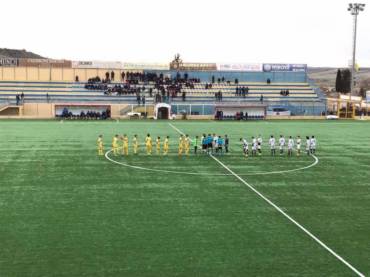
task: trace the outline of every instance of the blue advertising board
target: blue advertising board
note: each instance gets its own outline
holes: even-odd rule
[[[263,64],[263,71],[266,72],[306,72],[307,70],[307,65],[305,64]]]

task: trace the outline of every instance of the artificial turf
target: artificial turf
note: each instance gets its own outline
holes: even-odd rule
[[[178,158],[176,154],[178,134],[167,122],[139,121],[106,122],[12,121],[7,120],[0,123],[0,276],[356,276],[352,271],[233,176],[225,175],[227,171],[209,156],[203,155]],[[174,121],[175,126],[192,137],[206,133],[228,134],[231,140],[231,155],[217,158],[310,231],[366,276],[370,273],[370,122],[348,121],[272,121],[250,122],[216,122]],[[104,134],[105,150],[109,150],[112,135],[127,133],[130,138],[136,133],[141,141],[148,132],[154,137],[170,135],[172,151],[168,157],[154,155],[147,157],[142,149],[138,156],[109,156],[121,163],[153,169],[178,171],[179,173],[152,172],[112,163],[105,158],[97,156],[96,139],[99,134]],[[306,170],[266,175],[252,175],[253,173],[286,170],[307,166],[313,162],[313,157],[269,157],[266,142],[270,135],[316,135],[318,142],[318,164]],[[259,134],[264,137],[265,144],[262,157],[243,158],[239,138]]]

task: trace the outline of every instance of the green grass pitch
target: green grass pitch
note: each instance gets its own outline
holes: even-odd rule
[[[209,156],[176,157],[178,134],[166,121],[84,122],[30,121],[0,121],[0,276],[250,276],[356,276],[352,271],[252,191]],[[219,157],[221,161],[306,228],[366,276],[370,275],[370,122],[341,121],[335,122],[321,121],[201,122],[173,121],[174,126],[193,137],[205,133],[229,134],[231,141],[231,155]],[[257,172],[283,171],[308,166],[314,161],[312,157],[270,157],[265,142],[263,157],[242,158],[239,138],[262,134],[266,143],[270,134],[279,135],[315,135],[318,140],[318,164],[305,170],[270,175],[252,175]],[[105,150],[109,150],[112,136],[117,133],[138,134],[142,143],[146,133],[151,133],[153,137],[169,135],[171,139],[171,152],[168,157],[144,155],[142,147],[139,156],[111,157],[121,163],[153,169],[176,171],[180,173],[153,172],[119,165],[97,156],[96,139],[99,134],[104,134]]]

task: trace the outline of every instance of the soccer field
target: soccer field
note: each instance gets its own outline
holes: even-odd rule
[[[271,121],[249,122],[173,121],[111,121],[103,122],[15,121],[7,120],[0,123],[0,276],[252,276],[356,276],[356,270],[365,275],[370,275],[370,122],[350,121]],[[126,133],[130,138],[137,133],[142,144],[147,133],[154,137],[170,135],[170,152],[168,156],[156,155],[146,156],[142,145],[139,155],[134,156],[130,147],[130,156],[97,156],[96,141],[98,134],[104,135],[105,151],[109,151],[113,135]],[[205,133],[229,134],[231,154],[222,156],[195,155],[180,157],[176,154],[179,131],[193,136]],[[318,144],[316,158],[303,154],[299,157],[270,156],[266,140],[271,135],[297,136],[316,135]],[[264,137],[263,156],[244,158],[239,138],[260,135]],[[320,244],[285,216],[278,209],[282,211],[326,246]],[[275,207],[262,198],[271,200]],[[328,251],[325,246],[334,251],[336,255]]]

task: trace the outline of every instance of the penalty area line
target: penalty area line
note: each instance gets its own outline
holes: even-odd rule
[[[260,197],[271,206],[274,208],[291,222],[295,225],[305,233],[326,250],[355,273],[357,275],[361,277],[365,277],[365,275],[363,274],[343,258],[323,242],[304,227],[285,212],[278,206],[247,182],[223,163],[217,158],[211,154],[209,156],[215,160],[219,164],[231,174],[246,186]],[[174,124],[168,123],[171,127],[181,134],[185,134],[183,132],[173,125]]]

